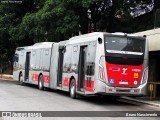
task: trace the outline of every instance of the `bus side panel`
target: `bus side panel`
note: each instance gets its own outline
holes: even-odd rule
[[[14,56],[13,69],[13,79],[18,81],[19,75],[19,69],[18,69],[20,58],[20,53],[17,51],[16,51]]]
[[[78,64],[80,56],[79,57],[80,50],[80,46],[86,46],[86,51],[85,68],[85,76],[83,89],[85,94],[94,94],[94,83],[95,63],[95,58],[96,46],[96,42],[84,42],[86,43],[74,44],[70,45],[72,47],[69,47],[69,45],[66,47],[66,51],[64,59],[64,63],[63,84],[63,90],[68,91],[69,91],[69,87],[70,79],[72,76],[76,81],[77,86],[75,87],[78,87]]]
[[[96,57],[95,59],[96,53],[95,55],[96,51],[96,41],[92,42],[89,42],[87,49],[86,60],[85,75],[84,86],[85,94],[94,94],[95,88],[95,71],[96,73],[95,68],[95,61]]]
[[[148,45],[148,41],[146,38],[145,52],[144,59],[144,61],[143,66],[144,64],[143,69],[143,73],[144,71],[144,69],[148,68],[148,70],[149,70],[148,66],[149,68],[148,64],[149,66],[149,59],[148,61],[149,56]],[[146,83],[143,84],[139,86],[140,88],[140,94],[142,95],[146,95],[147,93],[147,86],[148,78],[146,82]],[[142,76],[141,79],[142,81]],[[147,72],[147,74],[148,74],[148,73]]]
[[[23,73],[25,65],[25,57],[26,55],[24,50],[22,51],[17,51],[14,53],[18,55],[16,59],[18,60],[14,60],[13,67],[14,68],[13,73],[13,79],[18,81],[19,79],[19,75],[21,71]]]
[[[70,78],[73,77],[74,77],[74,78],[76,82],[76,90],[78,86],[78,65],[79,57],[80,45],[78,44],[71,44],[72,49],[71,50],[72,55],[71,58],[71,71]]]
[[[57,76],[58,62],[58,50],[59,44],[54,44],[52,48],[51,62],[50,71],[50,82],[49,87],[52,89],[56,89],[57,87]]]
[[[62,89],[65,91],[69,91],[69,86],[71,73],[72,71],[71,72],[71,68],[73,65],[71,63],[72,51],[71,53],[72,49],[72,46],[71,45],[67,45],[66,48],[64,55],[63,66],[62,82]]]
[[[140,90],[141,91],[137,94],[143,95],[146,95],[147,93],[146,94],[147,90],[147,81],[148,81],[147,79],[146,83],[142,84],[138,87]],[[143,66],[144,64],[143,69],[143,71],[142,76],[145,70],[148,66],[148,59],[144,59]],[[141,82],[143,77],[143,75],[141,78]],[[135,92],[135,94],[136,94],[136,93]]]
[[[46,48],[48,49],[35,49],[31,50],[30,66],[29,77],[29,83],[35,84],[38,85],[39,75],[42,74],[43,76],[44,82],[44,86],[47,87],[49,86],[49,72],[50,62],[51,48]]]
[[[108,78],[106,73],[105,75],[106,71],[106,66],[104,66],[105,62],[105,58],[104,47],[104,41],[103,37],[104,37],[103,35],[98,37],[102,38],[102,43],[100,44],[97,42],[96,58],[95,61],[95,93],[106,92],[105,90],[106,82],[107,80],[108,82]],[[100,78],[100,75],[104,77],[102,78]]]
[[[32,82],[32,77],[33,73],[37,72],[34,70],[36,70],[35,65],[36,67],[36,63],[35,63],[38,51],[39,50],[31,50],[30,63],[29,77],[29,81],[27,82],[31,83],[36,84],[33,80]]]
[[[45,87],[49,87],[49,75],[50,63],[51,49],[51,48],[47,49],[44,49],[43,51],[43,55],[42,60],[43,58],[42,71],[44,81],[44,85]]]
[[[38,85],[38,79],[39,75],[41,72],[40,62],[41,58],[41,49],[33,49],[31,53],[31,57],[30,68],[30,78],[29,83],[35,84]]]

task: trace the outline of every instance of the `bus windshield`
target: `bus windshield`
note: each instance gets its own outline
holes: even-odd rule
[[[139,55],[143,55],[144,52],[145,42],[144,40],[132,38],[122,37],[106,37],[105,40],[105,44],[106,52],[111,53],[126,54]]]
[[[131,65],[138,65],[142,64],[144,59],[145,43],[145,39],[139,38],[128,37],[110,36],[106,36],[105,39],[104,43],[105,51],[106,61],[113,64]]]

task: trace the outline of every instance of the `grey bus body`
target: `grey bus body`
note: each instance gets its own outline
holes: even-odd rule
[[[18,59],[14,61],[14,65],[13,67],[14,69],[13,74],[13,78],[16,80],[20,81],[20,76],[22,76],[22,82],[26,83],[37,84],[38,84],[38,80],[40,75],[45,75],[44,78],[44,87],[49,87],[49,82],[50,64],[51,54],[52,45],[55,43],[49,42],[45,42],[43,43],[39,43],[35,44],[32,46],[23,47],[17,48],[15,54],[15,58]]]
[[[76,94],[87,95],[94,95],[98,94],[122,96],[123,95],[129,96],[133,95],[137,96],[146,94],[146,89],[148,77],[148,47],[146,38],[138,36],[126,34],[112,33],[107,33],[97,32],[88,34],[74,37],[73,37],[68,40],[57,43],[41,43],[41,45],[35,45],[27,47],[20,51],[16,50],[15,57],[18,53],[19,61],[14,61],[14,70],[13,75],[15,80],[20,80],[20,74],[22,74],[23,82],[40,85],[42,84],[43,86],[48,88],[61,90],[69,92],[74,99]],[[136,52],[129,49],[125,51],[121,49],[122,48],[127,48],[130,44],[137,45],[135,48]],[[112,50],[112,49],[119,38],[121,42],[119,43],[122,47],[120,49],[116,46],[114,47],[118,50]],[[122,79],[114,78],[114,74],[120,74],[119,78],[127,78],[129,81]],[[134,42],[137,41],[140,40],[141,44],[139,42],[140,50],[137,49],[138,44]],[[134,83],[130,79],[130,73],[134,75],[132,79],[133,79]],[[113,45],[111,48],[107,47],[108,44]],[[113,72],[110,72],[110,65],[113,70]],[[113,68],[114,64],[118,66],[117,68]],[[125,72],[130,70],[130,72],[123,74],[121,74]],[[116,59],[120,61],[122,62],[120,64]],[[26,65],[30,65],[27,69]],[[28,69],[29,73],[25,71]],[[133,63],[136,58],[135,64]],[[23,55],[19,55],[22,53],[23,51]],[[40,89],[42,86],[39,86]],[[21,66],[21,68],[17,68]]]

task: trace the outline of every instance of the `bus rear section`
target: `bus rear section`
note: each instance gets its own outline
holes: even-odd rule
[[[13,74],[13,79],[19,81],[19,83],[23,85],[25,83],[33,84],[38,85],[41,90],[45,88],[43,87],[49,87],[50,83],[50,78],[49,80],[50,74],[50,66],[51,50],[54,43],[52,42],[43,42],[41,43],[37,43],[31,46],[21,47],[17,48],[15,52],[14,61],[13,69],[14,67]]]
[[[15,54],[13,58],[13,79],[18,81],[19,79],[19,74],[23,71],[24,71],[25,56],[25,49],[26,51],[27,47],[18,47],[15,52]]]
[[[146,89],[148,77],[148,51],[147,42],[145,38],[143,37],[137,37],[129,35],[104,35],[104,42],[103,46],[104,48],[104,52],[105,53],[100,56],[99,67],[99,81],[97,85],[102,84],[97,87],[97,92],[105,94],[122,96],[123,95],[130,96],[134,95],[136,96],[145,95],[146,93]]]

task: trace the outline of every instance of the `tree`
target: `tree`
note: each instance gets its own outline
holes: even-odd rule
[[[125,32],[131,32],[135,31],[134,26],[139,26],[133,22],[134,18],[138,13],[137,10],[141,9],[147,12],[151,6],[152,8],[152,0],[22,0],[22,4],[13,4],[9,3],[9,4],[0,3],[0,54],[3,59],[6,57],[6,59],[12,61],[13,56],[15,48],[19,46],[24,46],[31,45],[37,42],[50,41],[58,42],[64,40],[68,39],[71,37],[79,34],[79,30],[83,34],[88,33],[88,29],[89,23],[93,23],[95,31],[99,31],[114,32],[118,31]],[[136,30],[141,28],[137,28]]]
[[[24,17],[22,22],[20,26],[20,31],[21,35],[20,35],[22,39],[25,39],[25,36],[29,36],[29,38],[34,40],[34,42],[47,41],[55,41],[55,42],[64,40],[69,38],[74,35],[78,35],[79,31],[79,25],[80,25],[82,29],[81,28],[82,33],[87,33],[88,25],[87,7],[88,7],[91,2],[91,0],[86,1],[72,0],[65,1],[63,0],[47,0],[42,8],[43,9],[40,9],[35,13],[26,14]]]
[[[41,4],[37,2],[39,1],[37,0],[33,0],[27,1],[29,0],[22,0],[24,1],[20,4],[10,3],[0,3],[0,56],[2,61],[10,61],[8,62],[12,63],[12,59],[14,54],[14,51],[17,46],[19,46],[19,25],[21,22],[24,15],[28,12],[33,12],[37,10],[38,9],[37,6]],[[43,2],[45,1],[43,0],[42,0]]]

